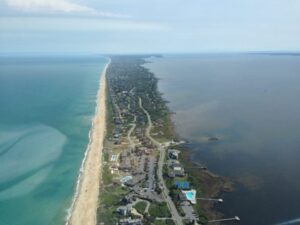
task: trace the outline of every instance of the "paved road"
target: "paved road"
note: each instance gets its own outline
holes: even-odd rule
[[[128,142],[129,140],[129,144],[132,150],[133,149],[135,148],[135,144],[131,138],[131,135],[134,130],[136,126],[136,117],[135,115],[134,120],[132,126],[128,132],[127,136]]]
[[[144,109],[141,98],[139,98],[139,105],[140,107],[146,115],[148,120],[148,125],[146,129],[146,136],[151,140],[154,145],[156,145],[160,153],[160,155],[158,165],[158,177],[159,183],[162,189],[162,194],[164,198],[168,205],[170,211],[172,215],[172,219],[176,222],[177,225],[183,225],[182,218],[178,213],[173,201],[172,200],[169,195],[169,191],[166,185],[165,184],[162,174],[165,157],[165,150],[161,143],[160,143],[154,139],[152,137],[150,133],[152,128],[152,122],[151,117],[147,110]]]
[[[151,140],[153,144],[157,146],[161,146],[161,144],[159,142],[152,138],[151,134],[150,133],[153,125],[152,124],[151,116],[150,115],[147,110],[146,111],[143,107],[141,98],[139,96],[139,106],[143,111],[146,114],[148,122],[148,125],[146,129],[146,133],[145,133],[147,137]]]

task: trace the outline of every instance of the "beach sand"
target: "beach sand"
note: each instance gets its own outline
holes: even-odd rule
[[[78,184],[76,190],[73,203],[70,210],[70,214],[66,224],[69,225],[96,225],[97,212],[99,191],[100,180],[101,176],[102,164],[102,155],[103,143],[105,135],[106,125],[106,71],[109,65],[109,62],[105,67],[102,73],[99,90],[97,96],[97,100],[96,111],[95,115],[93,119],[92,127],[90,133],[90,140],[82,166],[78,180]]]

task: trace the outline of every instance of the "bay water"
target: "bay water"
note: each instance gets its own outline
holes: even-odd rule
[[[151,63],[144,64],[159,78],[159,89],[169,103],[170,109],[176,113],[173,117],[177,133],[183,138],[189,141],[189,145],[193,161],[207,165],[209,169],[217,174],[230,177],[235,183],[235,191],[227,194],[222,194],[225,203],[217,205],[217,209],[224,213],[224,217],[240,216],[241,220],[239,224],[246,225],[261,225],[284,224],[295,224],[299,224],[300,210],[300,85],[300,55],[294,54],[202,54],[198,55],[166,55],[161,58],[150,58]],[[211,141],[212,137],[218,141]]]

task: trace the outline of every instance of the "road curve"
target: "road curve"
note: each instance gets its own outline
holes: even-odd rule
[[[146,129],[146,137],[150,139],[154,145],[156,145],[160,153],[160,155],[158,165],[158,177],[159,183],[162,188],[162,194],[164,198],[168,205],[170,211],[172,215],[172,219],[176,222],[177,225],[183,225],[182,218],[179,214],[176,208],[174,203],[170,197],[169,195],[169,191],[165,183],[162,174],[163,176],[163,168],[165,157],[165,151],[166,151],[162,145],[162,144],[157,141],[151,136],[152,122],[151,117],[147,110],[146,111],[142,104],[142,100],[139,96],[139,106],[146,115],[148,121],[148,125]]]

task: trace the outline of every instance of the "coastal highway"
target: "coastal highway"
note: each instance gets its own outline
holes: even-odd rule
[[[136,126],[136,117],[135,115],[134,120],[132,124],[132,126],[128,132],[127,137],[127,138],[129,142],[130,147],[133,151],[135,147],[135,144],[131,138],[131,135],[134,130]]]
[[[146,129],[146,136],[151,140],[154,145],[156,145],[160,153],[160,155],[158,165],[158,181],[160,186],[162,190],[162,195],[167,203],[167,204],[172,215],[172,218],[177,225],[183,225],[182,217],[179,214],[176,208],[174,203],[170,197],[169,195],[169,191],[165,183],[162,174],[163,176],[163,168],[165,157],[165,151],[166,151],[162,144],[157,141],[153,139],[150,133],[152,128],[152,122],[151,117],[147,110],[144,109],[141,98],[139,96],[139,106],[146,115],[148,120],[148,125]]]

